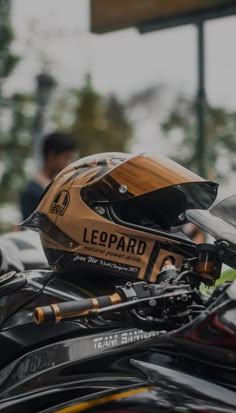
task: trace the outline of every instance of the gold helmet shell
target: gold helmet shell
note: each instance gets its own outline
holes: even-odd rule
[[[202,178],[167,158],[145,154],[134,155],[123,153],[103,153],[81,159],[66,167],[54,180],[45,192],[37,209],[22,225],[39,229],[44,250],[50,265],[58,272],[79,271],[99,272],[110,275],[116,275],[131,279],[141,279],[151,282],[155,282],[166,256],[172,256],[176,266],[180,266],[183,260],[183,244],[190,255],[194,244],[177,236],[172,232],[172,228],[183,223],[184,212],[188,209],[196,208],[207,209],[217,196],[217,184]]]

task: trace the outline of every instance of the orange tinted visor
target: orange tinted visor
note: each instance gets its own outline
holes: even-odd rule
[[[98,180],[89,184],[83,192],[83,196],[87,202],[108,202],[119,201],[136,197],[164,188],[181,184],[194,183],[204,184],[202,186],[203,190],[209,192],[210,201],[207,202],[207,208],[216,199],[218,184],[211,181],[207,181],[196,174],[183,167],[170,159],[163,157],[157,157],[147,154],[142,154],[129,159],[112,169]]]

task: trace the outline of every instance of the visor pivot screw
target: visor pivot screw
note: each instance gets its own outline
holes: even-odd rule
[[[125,194],[126,193],[128,189],[126,185],[122,185],[119,187],[119,191],[121,194]]]
[[[73,242],[70,242],[69,245],[70,249],[71,248],[74,246]]]

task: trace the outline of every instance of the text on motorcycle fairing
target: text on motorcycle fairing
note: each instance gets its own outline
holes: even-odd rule
[[[159,334],[159,333],[154,331],[146,332],[145,332],[141,330],[134,330],[126,332],[111,334],[107,334],[109,335],[94,338],[93,343],[94,341],[94,350],[104,349],[117,346],[135,342],[140,341],[146,340]]]

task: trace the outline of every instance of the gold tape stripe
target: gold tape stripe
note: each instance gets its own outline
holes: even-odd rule
[[[146,391],[152,388],[151,386],[146,386],[148,387],[143,387],[135,389],[134,389],[120,393],[102,397],[101,398],[85,402],[80,403],[73,406],[67,407],[53,412],[56,413],[77,413],[102,404],[112,401],[117,400],[128,397],[132,395],[138,394]]]
[[[57,322],[59,322],[62,318],[60,309],[58,305],[56,304],[52,304],[51,307],[53,311],[56,323]]]
[[[110,296],[111,303],[112,305],[117,304],[122,302],[121,296],[117,293],[115,293],[111,295]]]
[[[94,297],[95,298],[91,298],[92,304],[93,305],[92,309],[99,309],[99,304],[98,300]]]
[[[36,324],[40,324],[44,322],[44,313],[41,307],[36,307],[35,310],[35,320]]]

